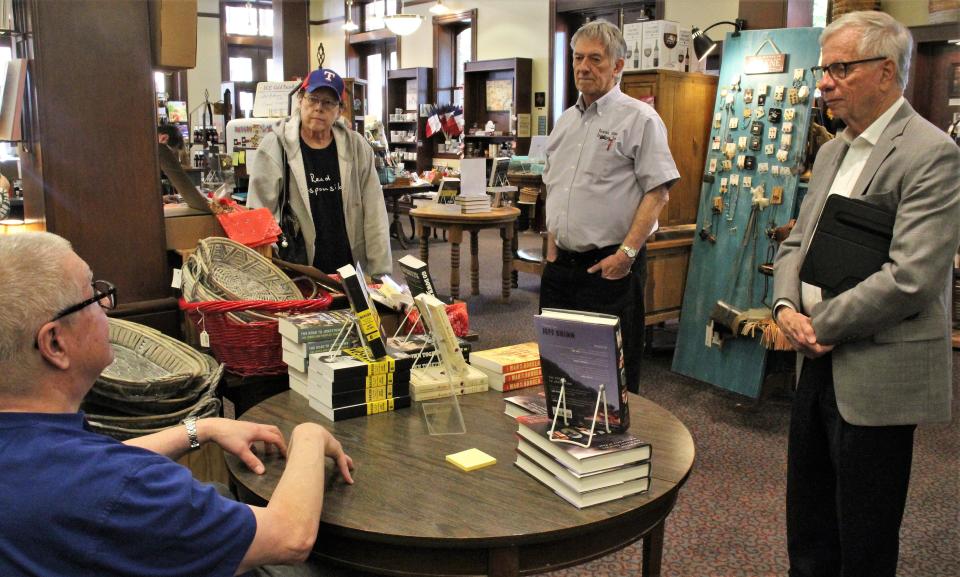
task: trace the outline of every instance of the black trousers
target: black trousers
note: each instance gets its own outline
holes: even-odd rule
[[[646,277],[646,246],[641,249],[629,274],[622,279],[614,280],[603,279],[600,272],[590,274],[586,272],[589,267],[618,250],[618,245],[581,253],[560,250],[555,262],[546,264],[542,275],[540,289],[540,308],[557,308],[595,312],[615,315],[620,318],[628,390],[635,393],[639,391],[639,371],[644,345],[644,289]]]
[[[895,577],[899,551],[899,532],[905,504],[910,474],[915,426],[858,426],[847,423],[838,412],[832,375],[832,359],[830,354],[820,358],[805,361],[793,404],[789,434],[787,480],[787,535],[791,577]]]

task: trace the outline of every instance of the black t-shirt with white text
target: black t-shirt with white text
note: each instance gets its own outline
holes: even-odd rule
[[[313,266],[327,273],[335,273],[336,269],[346,264],[352,264],[353,260],[346,229],[342,197],[342,187],[338,161],[336,142],[332,140],[326,148],[318,149],[312,148],[301,138],[300,143],[307,184],[310,207],[316,232],[315,251]]]

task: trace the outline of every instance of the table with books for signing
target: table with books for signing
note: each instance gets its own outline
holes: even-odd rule
[[[499,228],[502,241],[502,299],[508,302],[510,296],[513,250],[512,243],[514,236],[515,223],[520,212],[516,207],[505,207],[493,208],[487,212],[470,213],[448,212],[440,212],[428,206],[411,210],[410,214],[415,220],[417,233],[420,238],[420,260],[428,262],[429,230],[434,227],[448,230],[448,236],[451,246],[450,292],[454,299],[459,298],[460,270],[460,247],[464,230],[470,233],[471,269],[471,294],[475,295],[479,294],[478,232],[487,228]]]
[[[517,576],[549,571],[586,562],[643,539],[643,576],[659,576],[666,520],[691,469],[695,452],[692,437],[684,425],[667,410],[642,397],[630,394],[631,433],[653,445],[651,490],[579,510],[514,465],[517,443],[515,420],[504,414],[503,394],[491,391],[459,397],[467,434],[429,436],[418,402],[410,408],[331,423],[309,408],[307,399],[290,390],[266,400],[244,414],[242,420],[276,424],[288,438],[295,424],[310,421],[322,423],[339,439],[356,464],[354,486],[343,482],[328,459],[323,512],[315,551],[320,557],[352,568],[390,575],[464,575]],[[269,500],[282,472],[285,461],[274,455],[263,456],[266,472],[261,476],[252,473],[235,457],[227,455],[227,466],[244,502],[263,505]],[[444,461],[446,455],[472,448],[479,449],[498,459],[495,465],[467,473]]]

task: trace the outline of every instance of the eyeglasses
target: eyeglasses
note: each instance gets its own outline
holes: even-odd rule
[[[842,80],[847,76],[850,66],[877,61],[886,60],[887,56],[879,56],[869,58],[851,61],[841,62],[835,62],[825,66],[815,66],[810,68],[817,83],[823,78],[824,73],[828,73],[835,80]]]
[[[65,308],[58,312],[49,322],[53,322],[71,314],[79,311],[94,303],[98,303],[104,310],[111,310],[115,308],[116,304],[116,288],[112,283],[102,280],[97,280],[92,283],[94,293],[92,297],[86,300],[71,306]]]
[[[325,111],[331,111],[340,106],[340,102],[327,99],[310,94],[304,96],[304,100],[309,106],[322,108]]]

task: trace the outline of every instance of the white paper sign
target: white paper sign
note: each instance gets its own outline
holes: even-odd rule
[[[276,117],[287,117],[291,112],[290,107],[295,106],[296,100],[291,105],[289,97],[290,93],[301,84],[296,81],[288,81],[284,82],[258,82],[254,104],[253,116],[261,118]]]
[[[460,163],[461,175],[461,196],[486,196],[486,158],[463,158]]]

